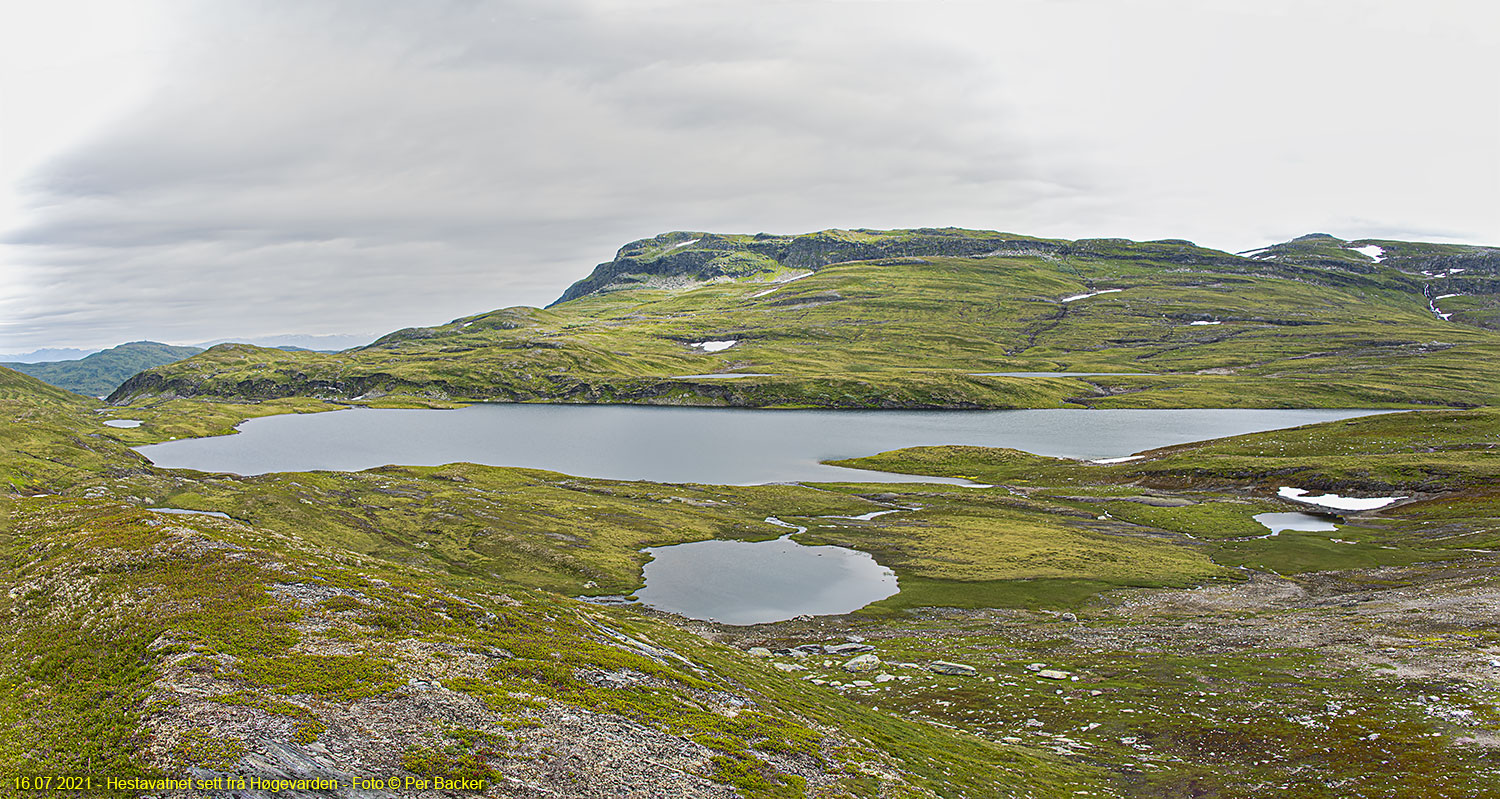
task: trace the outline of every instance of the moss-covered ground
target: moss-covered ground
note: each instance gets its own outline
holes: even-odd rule
[[[1168,448],[1106,466],[982,448],[920,448],[854,460],[860,468],[969,477],[991,488],[902,483],[724,487],[611,481],[468,464],[240,477],[155,469],[126,445],[226,430],[247,416],[328,407],[308,397],[254,404],[172,400],[100,414],[91,402],[0,371],[0,465],[10,490],[0,496],[0,609],[8,618],[0,661],[0,772],[178,773],[186,767],[232,772],[268,745],[339,750],[379,708],[439,707],[431,724],[365,756],[407,774],[557,780],[540,765],[565,759],[536,743],[571,718],[608,719],[677,743],[687,777],[737,789],[742,796],[1484,796],[1496,794],[1500,633],[1493,552],[1500,538],[1495,412],[1456,409],[1385,415]],[[902,591],[856,614],[731,629],[572,597],[628,593],[640,586],[644,547],[711,538],[766,539],[782,534],[767,516],[808,527],[798,541],[858,547],[897,572]],[[1282,486],[1407,498],[1383,512],[1344,515],[1334,533],[1266,533],[1253,516],[1299,509],[1276,492]],[[878,673],[848,674],[835,657],[749,656],[745,648],[843,640],[866,637],[882,660]],[[971,664],[976,677],[936,675],[925,667],[936,659]],[[222,512],[231,518],[153,513],[158,506]],[[101,426],[108,415],[145,421],[133,430]],[[1028,664],[1066,673],[1053,680]]]

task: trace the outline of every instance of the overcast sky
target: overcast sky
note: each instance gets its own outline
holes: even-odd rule
[[[140,338],[177,342],[283,333],[379,333],[511,305],[545,304],[628,241],[671,230],[797,233],[833,227],[965,226],[1055,237],[1183,238],[1234,251],[1310,233],[1500,244],[1500,5],[1488,0],[987,0],[980,2],[837,0],[509,0],[492,2],[0,0],[0,353],[44,346],[100,347]]]

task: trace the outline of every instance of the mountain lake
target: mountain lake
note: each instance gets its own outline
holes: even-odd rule
[[[1272,409],[913,411],[754,410],[607,405],[481,404],[455,410],[352,409],[335,412],[273,416],[248,420],[235,435],[173,441],[136,448],[159,466],[248,475],[280,471],[359,470],[390,464],[431,465],[458,462],[533,468],[606,479],[745,485],[789,481],[965,483],[960,480],[845,469],[820,462],[907,447],[948,444],[1014,448],[1042,455],[1088,460],[1118,458],[1162,446],[1369,415],[1381,411]],[[743,625],[777,621],[804,615],[847,613],[896,593],[896,576],[865,552],[833,546],[807,547],[792,540],[798,528],[777,539],[757,542],[705,541],[651,548],[638,600],[644,605],[694,618]],[[772,518],[767,523],[792,527]]]

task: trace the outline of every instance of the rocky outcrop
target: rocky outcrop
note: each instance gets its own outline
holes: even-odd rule
[[[779,269],[818,270],[835,263],[899,257],[976,256],[1006,252],[1058,252],[1067,242],[1012,237],[997,233],[950,228],[926,228],[907,231],[826,231],[790,237],[759,233],[753,236],[722,236],[704,233],[672,232],[622,246],[612,261],[598,265],[589,276],[573,284],[553,305],[602,292],[645,286],[684,285],[718,279],[742,277]]]
[[[817,271],[837,263],[926,257],[1041,256],[1147,261],[1184,267],[1272,273],[1297,279],[1309,279],[1302,266],[1334,271],[1331,275],[1319,275],[1317,282],[1339,282],[1344,278],[1376,272],[1376,265],[1354,257],[1345,259],[1316,255],[1311,248],[1343,241],[1327,234],[1313,234],[1268,248],[1254,260],[1203,247],[1179,238],[1139,242],[1117,238],[1082,239],[1074,241],[1022,237],[1003,233],[952,228],[923,228],[891,231],[831,230],[792,236],[762,234],[739,236],[675,231],[624,245],[610,262],[599,264],[589,276],[571,285],[552,306],[594,294],[641,287],[672,288],[784,270]],[[1266,255],[1289,259],[1280,262]]]

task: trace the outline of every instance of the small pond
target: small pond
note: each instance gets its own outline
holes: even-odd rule
[[[836,546],[805,546],[790,540],[791,533],[778,539],[758,542],[710,540],[644,550],[654,558],[644,568],[645,587],[635,594],[643,605],[689,617],[732,625],[751,625],[789,619],[801,615],[846,614],[898,592],[897,577],[866,553]],[[767,523],[793,527],[771,517]]]
[[[154,507],[147,510],[160,513],[188,515],[201,515],[227,519],[231,518],[228,514],[216,511],[203,511],[173,508],[159,507]]]
[[[1327,517],[1299,512],[1269,512],[1255,515],[1254,519],[1271,531],[1268,537],[1275,536],[1284,531],[1313,532],[1334,532],[1339,528]]]

